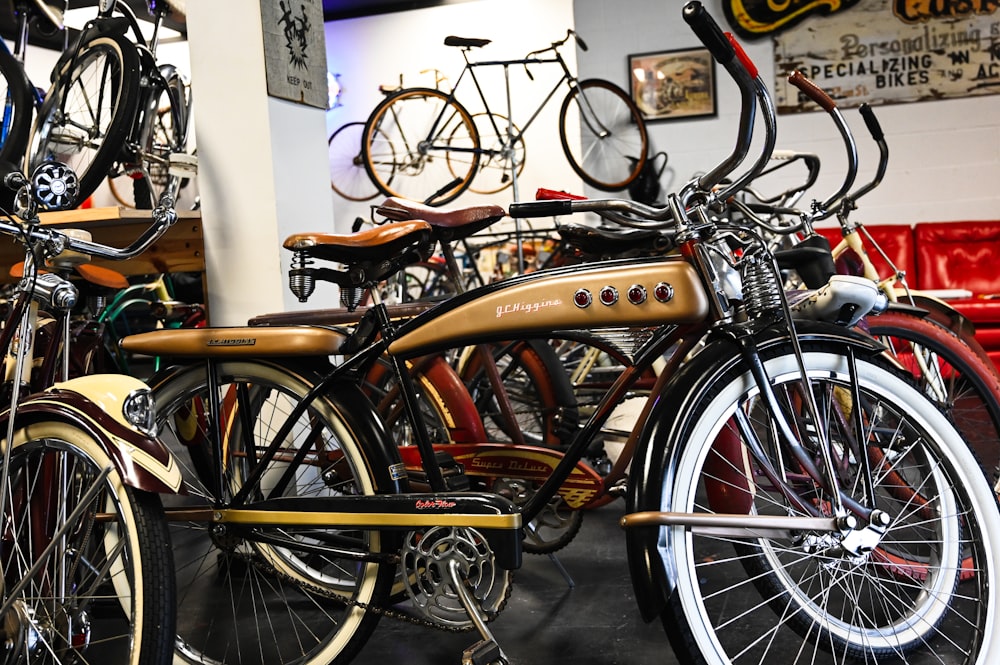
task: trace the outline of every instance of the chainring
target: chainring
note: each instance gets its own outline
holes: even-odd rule
[[[451,628],[464,629],[474,626],[458,594],[450,570],[451,562],[456,562],[461,579],[471,593],[481,612],[490,620],[502,610],[509,594],[512,577],[510,572],[497,567],[494,555],[484,536],[474,529],[465,527],[433,527],[426,530],[409,532],[401,551],[401,568],[407,582],[406,589],[414,608],[424,617],[435,624]]]

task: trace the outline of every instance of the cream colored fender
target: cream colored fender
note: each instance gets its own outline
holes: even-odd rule
[[[182,483],[181,472],[176,460],[168,449],[154,434],[155,412],[150,391],[142,381],[125,375],[95,374],[58,383],[43,392],[26,397],[19,404],[15,423],[19,427],[43,420],[59,420],[73,424],[91,436],[108,454],[125,483],[135,488],[156,493],[178,493]],[[0,414],[0,431],[6,431],[9,410]],[[127,411],[133,414],[131,419],[127,415]]]

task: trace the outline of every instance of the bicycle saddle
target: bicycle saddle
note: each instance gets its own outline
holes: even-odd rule
[[[476,38],[465,38],[454,36],[447,36],[444,41],[444,45],[449,46],[453,46],[465,48],[469,48],[482,47],[490,43],[493,40]]]
[[[295,252],[289,272],[289,286],[301,301],[305,302],[314,289],[316,280],[328,281],[352,289],[371,286],[409,265],[426,259],[433,249],[431,227],[425,221],[413,220],[395,224],[389,224],[348,235],[317,233],[303,233],[290,236],[282,246]],[[342,264],[342,269],[316,268],[311,266],[311,257]]]
[[[417,245],[429,243],[431,234],[431,226],[425,222],[417,220],[411,220],[403,223],[384,225],[346,235],[319,233],[301,233],[290,236],[285,240],[283,247],[313,257],[334,262],[349,264],[388,260]]]
[[[464,239],[491,225],[505,216],[505,211],[502,207],[494,205],[481,205],[449,209],[434,207],[393,197],[389,197],[374,211],[392,221],[423,220],[432,226],[435,238],[442,240]]]

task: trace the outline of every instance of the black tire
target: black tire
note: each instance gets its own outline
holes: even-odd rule
[[[444,92],[428,88],[411,88],[399,91],[383,100],[370,115],[366,123],[361,147],[364,166],[374,184],[384,195],[404,198],[433,205],[443,205],[455,199],[471,185],[479,164],[479,136],[473,118],[464,107]]]
[[[600,79],[587,79],[573,87],[564,100],[559,115],[559,130],[562,147],[571,167],[587,184],[603,191],[622,191],[638,177],[647,158],[648,140],[645,124],[638,109],[626,93],[611,82]]]
[[[762,351],[762,361],[780,409],[790,417],[792,431],[806,433],[803,442],[812,452],[819,430],[827,434],[842,492],[863,504],[884,511],[888,519],[883,531],[858,548],[842,538],[860,531],[778,530],[756,537],[677,526],[658,528],[662,568],[675,582],[664,590],[667,604],[661,620],[681,661],[696,664],[872,662],[883,659],[913,663],[921,657],[982,665],[996,660],[1000,636],[994,629],[997,599],[993,590],[1000,545],[1000,517],[995,496],[968,446],[948,420],[904,375],[879,357],[857,358],[855,384],[842,346],[805,341],[803,363],[818,402],[819,426],[804,423],[800,367],[788,344],[776,344]],[[735,355],[701,353],[674,377],[655,413],[651,451],[667,451],[664,464],[644,458],[633,464],[633,482],[650,484],[632,494],[648,505],[630,507],[660,511],[801,517],[805,506],[822,517],[830,515],[828,496],[776,438],[774,423],[760,407],[759,390]],[[736,411],[743,412],[757,439],[752,453]],[[778,490],[778,478],[789,484],[788,494]],[[656,479],[640,476],[654,467]],[[875,493],[868,497],[868,477]]]
[[[383,554],[398,551],[398,544],[384,533],[370,530],[258,526],[249,532],[222,534],[205,522],[173,522],[171,526],[178,582],[178,656],[200,662],[255,664],[284,663],[319,664],[348,662],[366,642],[381,614],[368,608],[385,606],[396,568]],[[224,476],[218,480],[211,471],[215,466],[203,406],[208,393],[200,366],[151,381],[163,430],[162,438],[178,455],[189,494],[183,505],[215,506],[218,484],[225,499],[241,488],[251,465],[245,440],[260,451],[311,384],[310,374],[266,362],[230,361],[219,363],[220,395],[229,397],[244,390],[247,420],[231,417]],[[248,501],[259,500],[286,468],[294,472],[281,496],[318,497],[385,492],[387,469],[370,468],[376,458],[366,454],[365,428],[358,414],[368,404],[358,392],[348,386],[312,404]],[[377,560],[359,563],[322,550],[324,543],[349,548]],[[309,446],[310,453],[297,463],[293,455],[301,446]]]
[[[379,195],[379,190],[372,182],[364,165],[361,145],[365,126],[365,122],[351,122],[340,127],[328,138],[328,157],[330,172],[331,187],[339,196],[352,201],[368,201]],[[391,182],[393,173],[389,172],[386,178],[387,182]],[[394,163],[394,159],[390,159],[389,164]],[[387,142],[387,149],[392,147]]]
[[[983,464],[992,483],[1000,481],[1000,386],[992,365],[987,365],[975,351],[964,343],[958,336],[931,320],[903,312],[888,311],[878,316],[867,317],[863,325],[871,334],[887,345],[900,364],[913,375],[918,387],[948,415]]]
[[[27,575],[29,566],[42,561],[43,548],[54,542],[59,543],[22,591],[5,619],[8,658],[15,662],[34,662],[42,638],[45,662],[58,663],[96,662],[151,665],[172,663],[175,605],[172,552],[159,496],[126,487],[108,455],[87,432],[63,422],[43,421],[16,431],[9,469],[4,469],[10,484],[5,508],[3,544],[4,598]],[[105,468],[111,469],[93,500],[85,505],[80,502]],[[73,524],[63,521],[77,507],[83,507],[83,514]],[[60,538],[58,528],[64,524],[68,528]]]
[[[95,37],[81,46],[75,57],[64,57],[62,70],[58,72],[35,121],[25,161],[29,173],[42,163],[53,160],[65,164],[78,175],[80,189],[76,204],[88,198],[111,172],[113,164],[122,156],[126,138],[137,117],[140,88],[140,68],[135,46],[123,37],[114,34]]]
[[[2,96],[6,101],[2,122],[2,135],[0,135],[0,162],[19,166],[23,157],[30,130],[33,113],[33,98],[31,84],[20,63],[5,49],[0,49],[0,86],[2,86]],[[3,197],[12,199],[12,193],[9,197],[5,191]]]

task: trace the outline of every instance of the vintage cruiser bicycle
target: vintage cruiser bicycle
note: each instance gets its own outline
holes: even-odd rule
[[[475,663],[504,660],[485,622],[504,607],[517,528],[564,486],[585,448],[639,369],[625,369],[532,501],[513,514],[502,514],[503,501],[490,494],[376,495],[398,483],[405,489],[398,454],[353,381],[366,362],[387,352],[406,376],[405,359],[450,346],[579,328],[632,326],[650,335],[635,355],[635,368],[644,368],[680,342],[682,359],[708,336],[706,347],[655,386],[629,481],[626,536],[635,589],[644,618],[660,617],[678,655],[687,662],[841,662],[848,657],[910,661],[928,655],[987,664],[997,653],[995,582],[1000,520],[993,491],[955,427],[882,356],[883,346],[836,325],[791,321],[766,243],[750,228],[713,221],[708,212],[759,172],[773,146],[774,112],[765,87],[698,3],[689,3],[683,15],[738,83],[743,104],[737,148],[725,161],[658,208],[617,200],[519,204],[511,213],[530,216],[617,209],[677,228],[680,256],[587,265],[530,274],[464,293],[396,328],[393,338],[347,337],[322,328],[247,328],[147,333],[124,341],[132,350],[191,359],[153,384],[162,422],[192,425],[175,444],[189,441],[200,420],[186,418],[196,402],[210,405],[206,438],[215,472],[190,504],[167,512],[175,538],[181,601],[178,647],[185,656],[225,662],[326,662],[350,659],[379,615],[401,611],[389,605],[397,572],[411,611],[427,625],[476,628],[485,639],[467,654]],[[429,228],[423,222],[405,222],[346,237],[302,233],[300,251],[330,262],[354,255],[351,271],[312,270],[312,276],[358,287],[399,267],[388,260],[428,242]],[[713,188],[745,161],[759,97],[769,139],[750,171],[716,193]],[[433,450],[421,445],[427,481],[434,489],[457,470],[437,468]],[[318,379],[316,358],[337,354],[345,342],[360,350]],[[858,297],[871,307],[875,285],[858,279]],[[288,358],[292,342],[310,367],[297,367]],[[484,510],[474,522],[469,515],[474,498]]]
[[[172,663],[175,591],[171,552],[160,495],[178,492],[183,479],[167,448],[155,437],[155,415],[150,390],[139,380],[123,375],[97,374],[70,379],[68,336],[40,348],[46,355],[35,368],[35,338],[40,308],[68,313],[77,299],[77,289],[66,279],[45,269],[49,259],[77,266],[92,256],[119,260],[133,257],[152,244],[175,219],[169,203],[152,212],[152,226],[126,249],[113,248],[39,224],[35,194],[56,209],[72,201],[75,175],[61,165],[45,165],[34,174],[31,182],[9,165],[2,184],[16,188],[19,219],[7,216],[0,223],[0,233],[26,248],[22,276],[0,337],[6,378],[0,390],[7,405],[0,413],[4,442],[0,475],[0,560],[3,570],[0,610],[5,657],[10,662],[80,663]],[[64,360],[61,366],[52,362],[60,352]]]
[[[461,49],[466,64],[450,92],[429,88],[404,88],[381,101],[368,118],[362,135],[361,158],[372,181],[382,194],[440,205],[450,202],[468,189],[492,194],[515,182],[526,155],[523,135],[565,82],[569,89],[559,110],[559,133],[563,151],[571,167],[587,184],[605,191],[623,190],[636,178],[644,165],[649,144],[642,116],[626,92],[609,81],[598,79],[578,80],[570,70],[559,50],[572,37],[584,51],[587,45],[570,29],[565,37],[518,60],[490,61],[470,61],[468,51],[490,44],[490,40],[448,36],[444,43]],[[518,128],[512,118],[493,112],[475,74],[477,67],[502,67],[507,77],[511,66],[523,66],[530,78],[530,65],[558,64],[563,74],[529,118]],[[468,74],[485,111],[472,115],[455,94]]]

